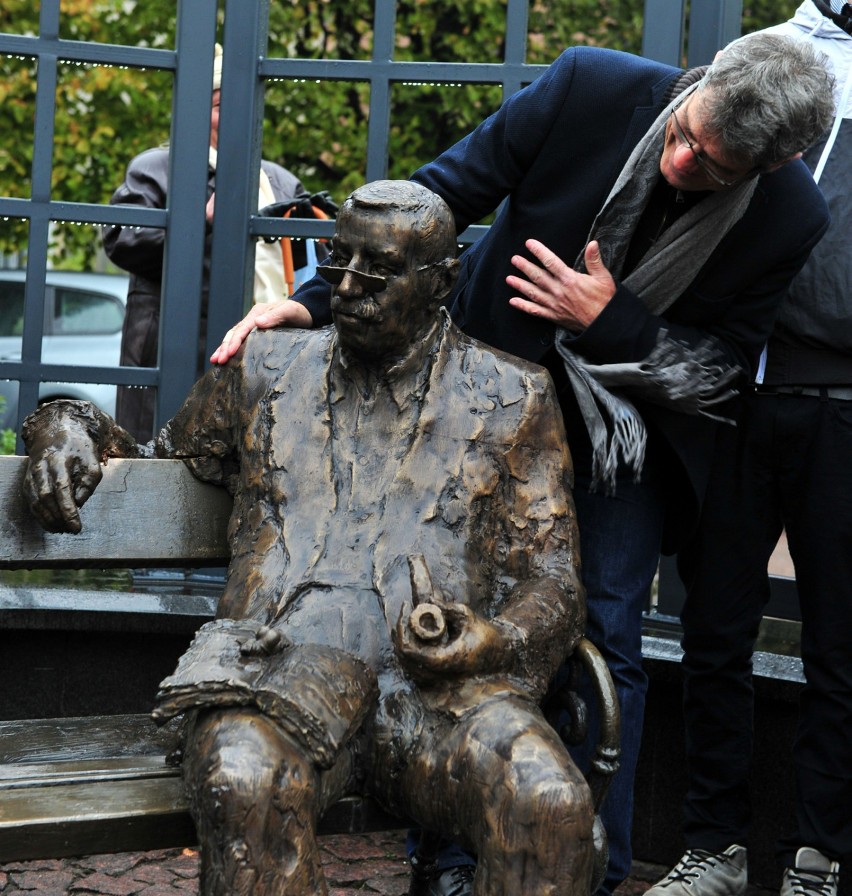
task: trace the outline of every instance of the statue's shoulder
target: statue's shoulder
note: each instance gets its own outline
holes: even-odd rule
[[[306,329],[285,327],[266,329],[255,329],[248,336],[244,345],[244,362],[252,369],[264,368],[272,373],[280,373],[294,363],[323,366],[331,348],[334,335],[333,326],[314,329]]]
[[[534,447],[536,454],[542,457],[546,454],[559,457],[566,468],[570,465],[562,415],[551,376],[544,367],[512,355],[466,335],[454,327],[448,333],[445,343],[453,370],[450,378],[455,384],[455,392],[462,397],[469,416],[479,421],[483,429],[480,439],[508,445]]]
[[[538,393],[545,394],[553,391],[552,380],[548,371],[540,365],[495,348],[486,343],[465,334],[453,324],[448,332],[448,342],[452,347],[452,353],[458,357],[460,364],[471,374],[479,374],[472,378],[484,384],[492,383],[496,376],[507,386],[512,385],[535,389]]]

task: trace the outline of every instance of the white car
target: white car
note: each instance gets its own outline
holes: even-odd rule
[[[49,270],[46,275],[42,359],[44,363],[67,365],[71,377],[73,366],[119,366],[121,336],[129,277],[123,274],[113,274],[55,271]],[[25,279],[25,270],[0,270],[0,361],[17,361],[21,360]],[[112,416],[115,411],[116,385],[47,381],[39,386],[39,402],[59,398],[88,399]],[[16,380],[0,380],[0,395],[6,402],[0,409],[0,429],[17,427],[19,385]]]

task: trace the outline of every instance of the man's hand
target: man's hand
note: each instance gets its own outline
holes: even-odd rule
[[[403,610],[397,623],[394,640],[395,650],[403,665],[417,681],[425,683],[469,677],[478,673],[498,671],[512,667],[514,659],[511,645],[502,629],[463,604],[451,603],[433,599],[431,603],[443,614],[446,625],[446,635],[434,640],[421,640],[413,634],[410,624],[411,614]]]
[[[79,509],[87,501],[102,478],[102,473],[97,446],[85,428],[71,421],[60,428],[48,424],[43,431],[36,433],[29,445],[29,459],[23,485],[24,494],[32,513],[44,528],[51,532],[65,532],[76,534],[81,531]]]
[[[283,326],[309,328],[313,327],[313,319],[305,306],[292,300],[288,299],[281,302],[254,305],[243,319],[226,332],[222,342],[209,358],[212,363],[225,364],[234,356],[251,331],[256,327],[262,329]]]
[[[615,282],[602,261],[597,241],[590,242],[585,251],[585,262],[588,273],[579,273],[569,266],[539,241],[531,239],[526,241],[526,246],[541,264],[537,264],[519,255],[512,256],[512,264],[518,268],[526,279],[512,274],[506,278],[507,284],[522,295],[510,298],[510,305],[531,315],[544,318],[575,332],[582,331],[594,321],[611,299],[616,290]]]

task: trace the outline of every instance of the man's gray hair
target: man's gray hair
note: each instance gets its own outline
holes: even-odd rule
[[[775,34],[756,32],[731,43],[709,68],[701,85],[705,101],[702,123],[711,134],[718,137],[727,151],[737,158],[742,158],[758,169],[783,161],[808,148],[832,123],[834,112],[833,90],[834,82],[826,57],[805,41]]]

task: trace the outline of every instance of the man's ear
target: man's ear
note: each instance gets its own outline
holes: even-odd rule
[[[433,264],[431,268],[431,275],[432,291],[436,306],[443,304],[444,300],[451,292],[458,274],[459,262],[458,258],[447,258]]]
[[[800,159],[803,154],[799,152],[779,162],[774,163],[766,168],[766,173],[770,173],[780,168],[787,163]]]

